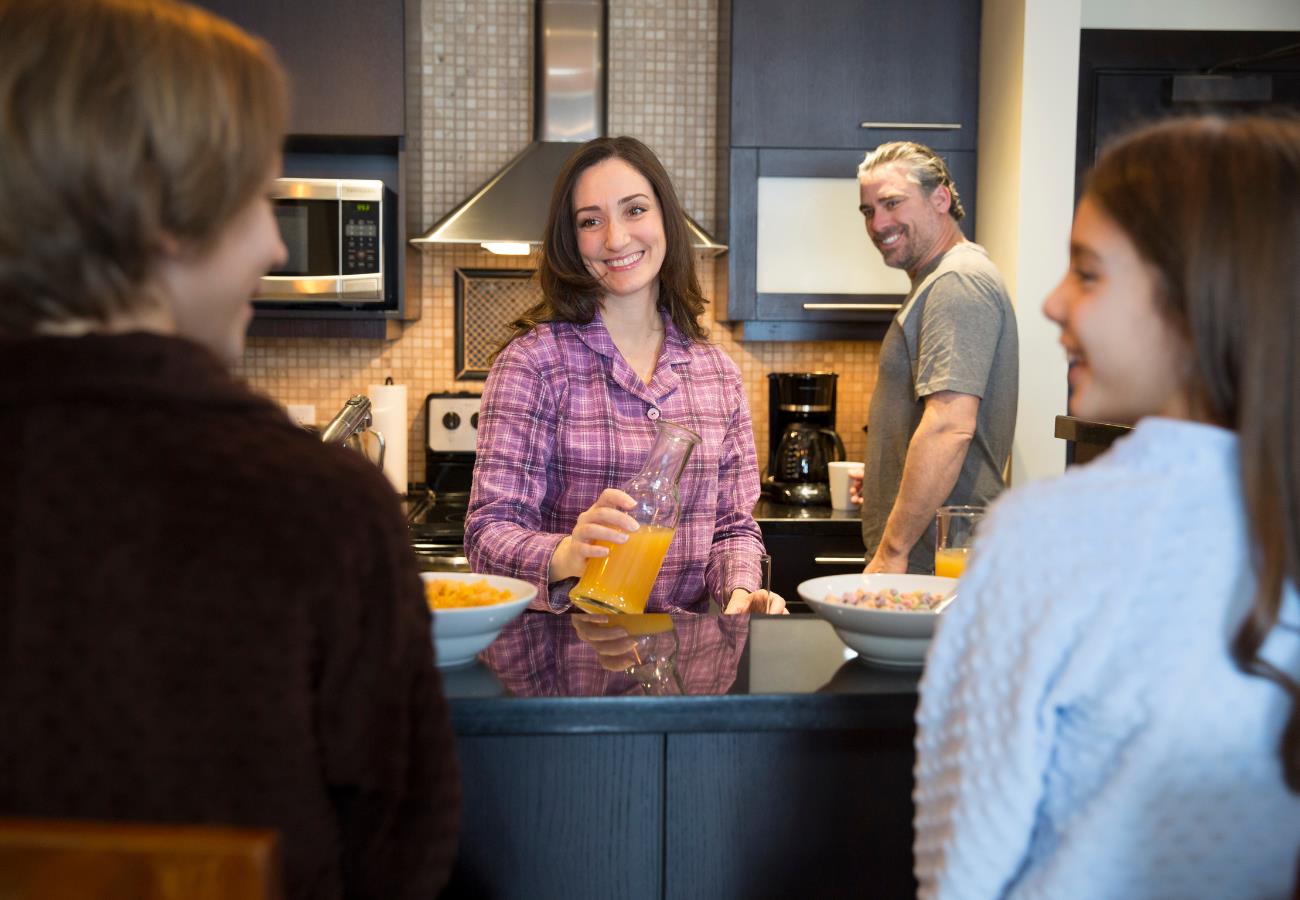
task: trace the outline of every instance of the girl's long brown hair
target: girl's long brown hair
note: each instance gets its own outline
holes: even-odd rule
[[[698,321],[708,301],[703,296],[695,269],[691,236],[682,207],[667,172],[652,150],[634,137],[599,137],[580,146],[564,165],[553,190],[538,272],[543,298],[511,324],[512,332],[506,343],[534,329],[539,323],[561,320],[585,325],[594,319],[602,292],[601,282],[587,271],[578,248],[576,224],[573,214],[573,195],[578,180],[588,168],[613,157],[627,162],[650,182],[662,213],[666,250],[659,276],[658,307],[668,312],[675,326],[690,339],[704,342],[709,334]]]
[[[1300,688],[1296,673],[1284,671],[1259,655],[1266,638],[1278,625],[1284,585],[1300,586],[1300,329],[1300,118],[1245,117],[1229,120],[1207,117],[1169,121],[1142,129],[1106,150],[1084,189],[1126,233],[1144,259],[1157,270],[1165,315],[1188,336],[1196,361],[1189,390],[1210,419],[1239,433],[1241,482],[1250,531],[1256,590],[1251,606],[1230,644],[1232,656],[1241,670],[1273,681],[1289,696],[1290,708],[1279,750],[1289,790],[1300,794]]]

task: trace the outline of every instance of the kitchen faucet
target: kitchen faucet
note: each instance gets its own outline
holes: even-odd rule
[[[349,446],[365,455],[361,437],[362,433],[367,431],[373,423],[371,401],[364,395],[359,394],[351,397],[321,433],[322,443]],[[376,463],[382,469],[385,452],[385,440],[381,431],[369,430],[379,440],[379,457]]]

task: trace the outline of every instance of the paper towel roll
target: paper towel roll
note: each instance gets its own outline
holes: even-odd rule
[[[383,470],[398,494],[406,494],[408,487],[408,459],[407,389],[404,384],[369,385],[367,394],[372,404],[372,428],[382,433],[386,444]]]

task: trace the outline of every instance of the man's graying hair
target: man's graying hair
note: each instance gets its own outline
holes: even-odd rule
[[[950,214],[955,221],[960,221],[966,214],[949,171],[943,159],[927,146],[913,142],[888,142],[868,153],[858,169],[859,178],[878,167],[892,163],[901,163],[907,168],[910,180],[918,184],[927,198],[940,185],[947,187],[951,194]]]

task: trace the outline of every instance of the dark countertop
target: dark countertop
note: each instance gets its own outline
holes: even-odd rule
[[[672,614],[672,630],[637,638],[640,664],[632,675],[618,670],[620,659],[603,668],[592,641],[579,637],[578,628],[590,624],[590,617],[527,611],[505,628],[472,666],[443,670],[444,684],[458,735],[732,732],[910,729],[920,672],[873,668],[857,660],[826,622],[813,616],[711,616]]]
[[[1132,430],[1129,426],[1113,423],[1082,419],[1066,415],[1058,415],[1055,419],[1055,437],[1068,441],[1067,465],[1085,464],[1106,451],[1114,441],[1126,435]]]
[[[779,504],[763,496],[754,508],[754,517],[765,534],[789,534],[858,535],[861,531],[861,513],[857,510],[850,511],[833,509],[829,506],[799,506]]]

